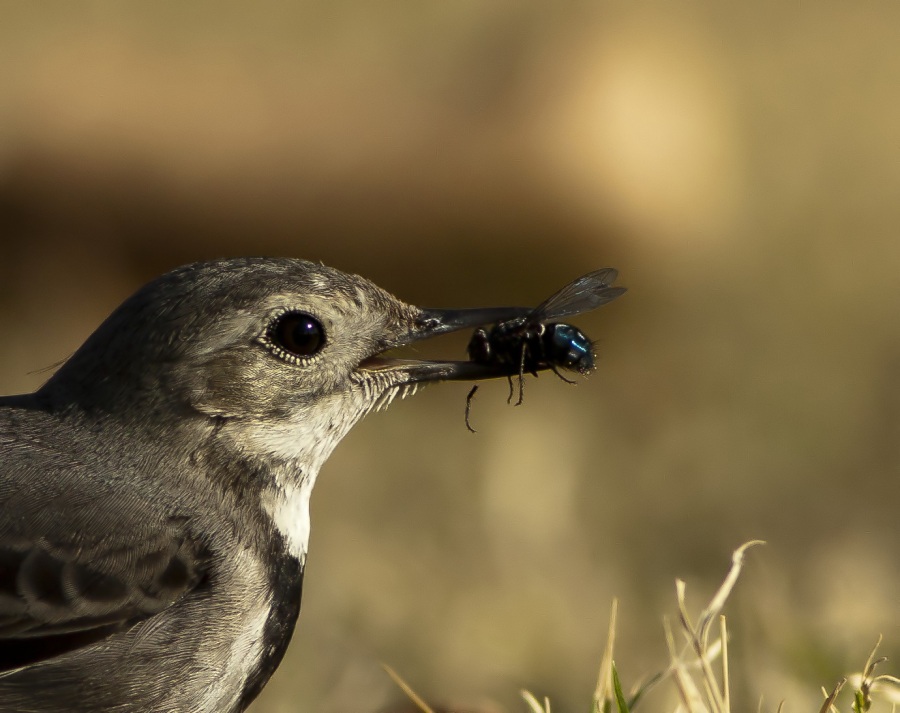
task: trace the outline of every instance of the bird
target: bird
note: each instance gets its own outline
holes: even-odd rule
[[[466,361],[425,361],[394,358],[384,352],[433,336],[525,316],[526,307],[430,309],[409,305],[362,277],[296,258],[216,259],[180,267],[148,283],[118,307],[35,393],[0,397],[0,710],[4,713],[239,713],[251,705],[283,658],[298,618],[309,537],[309,499],[320,468],[338,443],[359,419],[428,383],[509,376],[510,367]]]

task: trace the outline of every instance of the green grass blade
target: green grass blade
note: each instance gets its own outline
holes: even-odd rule
[[[611,671],[612,669],[612,680],[618,711],[618,713],[630,713],[630,708],[623,694],[617,670],[614,662],[612,662]]]

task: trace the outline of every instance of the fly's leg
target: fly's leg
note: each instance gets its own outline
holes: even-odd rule
[[[569,379],[562,375],[554,365],[550,364],[551,369],[560,379],[569,384],[576,384],[577,382]]]
[[[470,423],[470,412],[472,401],[478,388],[478,385],[474,385],[467,395],[465,411],[465,423],[468,430],[473,433],[477,433]]]
[[[511,404],[514,393],[513,381],[511,375],[507,375],[508,384],[509,388],[509,392],[507,402],[509,404]]]
[[[525,367],[527,348],[527,344],[523,342],[520,359],[518,378],[519,396],[515,405],[517,406],[522,404],[524,395],[524,377]]]

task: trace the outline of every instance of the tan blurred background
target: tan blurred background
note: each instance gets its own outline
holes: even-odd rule
[[[894,2],[608,2],[601,0],[474,2],[18,2],[0,2],[0,393],[31,390],[116,306],[143,281],[186,261],[229,255],[278,254],[310,258],[365,275],[408,301],[434,306],[536,303],[570,279],[599,266],[616,265],[630,291],[620,301],[575,321],[598,342],[598,372],[575,389],[551,377],[528,381],[524,406],[508,407],[505,383],[483,387],[474,404],[475,437],[463,427],[465,384],[434,388],[358,426],[325,467],[313,501],[313,538],[300,626],[285,662],[254,712],[375,713],[404,699],[378,665],[387,661],[433,703],[495,701],[506,710],[521,711],[520,686],[551,697],[555,710],[588,710],[613,595],[622,599],[617,661],[626,684],[665,665],[661,617],[674,612],[673,578],[685,577],[697,607],[725,573],[731,550],[747,538],[764,538],[769,546],[753,551],[730,607],[735,695],[743,707],[818,710],[818,688],[859,667],[880,632],[885,653],[900,656],[900,477],[900,5]],[[428,352],[462,355],[464,336]],[[659,691],[646,709],[667,709],[671,700]]]

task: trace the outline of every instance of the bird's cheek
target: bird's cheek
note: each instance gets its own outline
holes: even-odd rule
[[[179,369],[172,377],[172,391],[188,402],[191,408],[207,415],[222,417],[236,417],[261,416],[271,412],[277,399],[284,397],[270,373],[255,360],[228,358],[223,357],[210,359],[199,365],[192,365]]]

